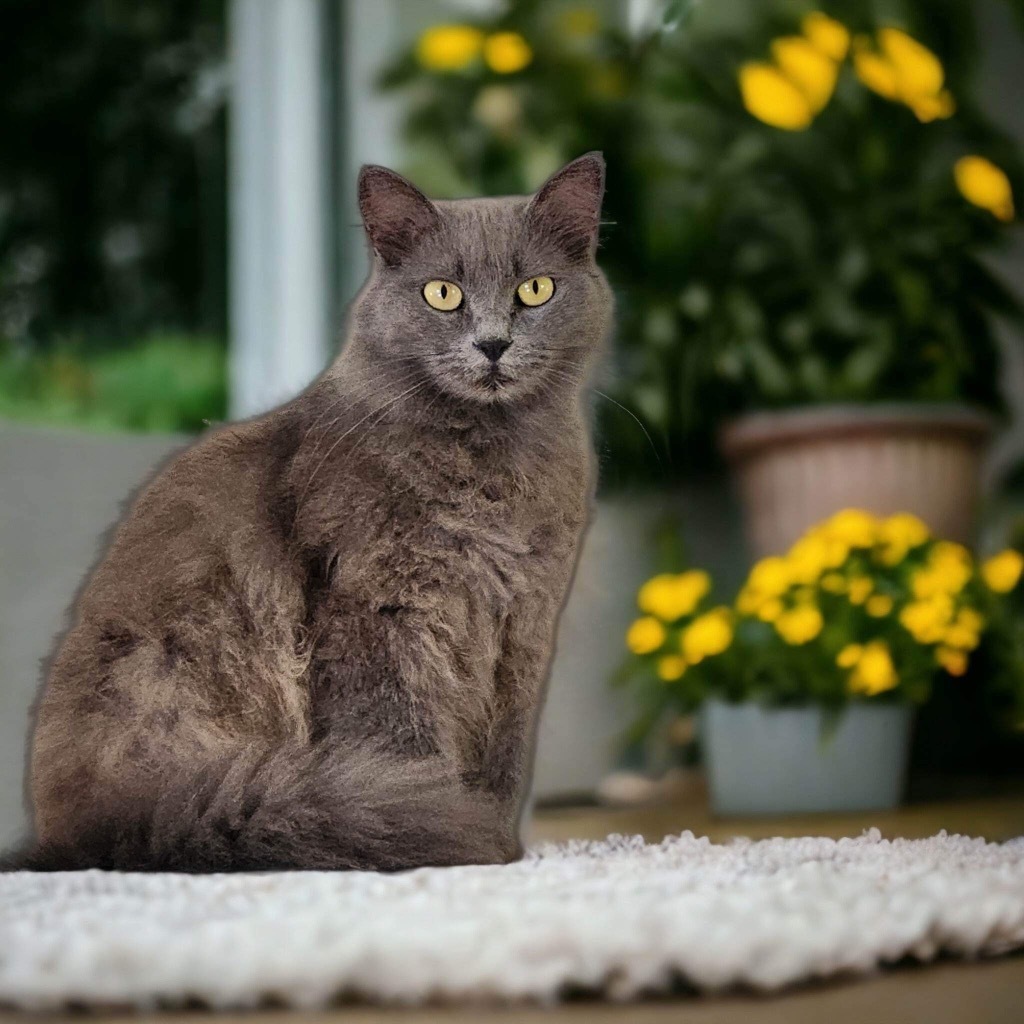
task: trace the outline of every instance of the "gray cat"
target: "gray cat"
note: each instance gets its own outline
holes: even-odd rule
[[[40,699],[29,767],[36,839],[17,864],[42,870],[97,868],[130,870],[401,869],[427,865],[506,862],[520,856],[519,819],[530,776],[534,736],[555,630],[588,514],[594,472],[586,416],[586,383],[611,324],[611,293],[595,259],[604,170],[600,154],[588,154],[554,175],[533,197],[433,202],[390,169],[365,166],[359,178],[359,203],[373,252],[373,270],[351,313],[350,337],[339,359],[297,399],[261,418],[216,430],[178,457],[141,492],[77,602],[73,626],[57,653]]]

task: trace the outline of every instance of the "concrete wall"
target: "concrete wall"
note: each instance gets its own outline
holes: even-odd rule
[[[119,515],[123,501],[182,441],[171,437],[116,437],[45,431],[0,423],[0,849],[10,844],[23,830],[22,778],[30,707],[41,677],[41,661],[49,655],[55,637],[66,628],[65,611],[98,554],[103,535]]]

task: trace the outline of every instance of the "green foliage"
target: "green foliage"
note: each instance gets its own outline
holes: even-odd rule
[[[765,60],[772,36],[798,30],[796,18],[770,17],[770,9],[737,25],[665,35],[644,68],[646,159],[653,185],[646,193],[646,249],[662,271],[657,289],[665,294],[654,316],[672,315],[678,344],[702,351],[701,368],[723,385],[731,409],[837,401],[962,401],[998,408],[997,359],[992,314],[1021,315],[1020,305],[979,258],[1006,233],[992,215],[969,205],[955,190],[951,167],[960,155],[979,151],[1020,175],[1016,152],[973,105],[966,81],[951,80],[960,108],[952,120],[921,124],[908,107],[875,96],[843,65],[834,99],[806,132],[787,132],[761,123],[742,109],[735,71],[746,60]],[[640,378],[663,376],[663,360],[639,352]],[[853,17],[854,28],[875,27],[869,19]]]
[[[0,346],[0,417],[104,431],[198,432],[210,421],[226,417],[226,358],[224,345],[219,339],[161,335],[147,338],[132,346],[101,350],[61,342],[43,354],[24,347]]]
[[[403,90],[408,99],[409,172],[439,195],[529,191],[562,162],[588,149],[603,149],[608,163],[608,190],[601,258],[616,291],[619,311],[616,359],[609,391],[643,423],[608,402],[599,407],[605,482],[688,476],[710,464],[713,434],[723,417],[751,408],[837,401],[957,401],[998,409],[998,361],[992,318],[1006,315],[1024,322],[1017,296],[994,276],[984,259],[1008,234],[989,212],[970,206],[955,189],[951,167],[959,156],[978,152],[1007,171],[1021,196],[1024,179],[1016,147],[982,113],[971,93],[977,46],[972,5],[966,0],[893,0],[882,8],[868,0],[717,1],[669,0],[641,35],[628,35],[615,5],[508,0],[497,16],[470,21],[484,33],[512,29],[523,34],[535,53],[531,64],[515,74],[501,76],[477,59],[456,71],[431,69],[418,61],[414,50],[401,55],[381,79],[382,88]],[[844,62],[834,97],[806,132],[788,132],[760,123],[744,109],[736,75],[744,62],[768,60],[772,38],[799,31],[801,17],[818,5],[856,32],[870,32],[883,24],[900,23],[939,54],[959,110],[951,120],[921,124],[908,107],[870,93]],[[590,33],[572,31],[572,14],[589,13]],[[657,438],[658,457],[652,457],[648,434]]]
[[[224,0],[6,0],[0,34],[0,272],[0,335],[40,349],[61,335],[75,334],[86,339],[137,336],[157,324],[220,333],[224,330],[226,266]]]

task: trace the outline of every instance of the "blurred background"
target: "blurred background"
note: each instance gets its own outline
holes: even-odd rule
[[[344,311],[368,267],[353,187],[360,163],[393,165],[434,197],[530,192],[565,161],[593,148],[605,152],[609,180],[599,256],[618,296],[615,347],[594,405],[601,478],[598,507],[562,627],[535,779],[539,800],[645,801],[706,792],[719,813],[780,813],[898,805],[899,801],[1024,793],[1024,624],[1018,591],[1024,541],[1024,249],[1017,209],[1024,195],[1024,2],[1016,0],[390,0],[7,0],[0,60],[0,844],[22,829],[21,781],[29,706],[69,602],[127,494],[207,424],[258,413],[299,392],[342,344]]]

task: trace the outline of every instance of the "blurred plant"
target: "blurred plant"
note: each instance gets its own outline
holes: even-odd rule
[[[1024,317],[1019,301],[981,259],[1007,237],[1005,222],[1013,217],[1013,185],[1024,181],[1016,148],[978,108],[970,89],[974,12],[967,0],[893,0],[881,22],[868,0],[830,0],[825,12],[802,0],[701,4],[693,0],[664,0],[660,14],[640,31],[626,32],[613,5],[508,0],[494,16],[431,29],[384,73],[382,87],[408,90],[409,172],[437,195],[527,192],[563,161],[588,149],[603,149],[609,168],[602,260],[619,298],[619,330],[613,395],[661,439],[671,456],[664,467],[651,460],[645,433],[616,406],[604,406],[601,424],[607,476],[687,475],[709,463],[710,438],[721,417],[747,408],[835,401],[962,401],[998,409],[998,363],[992,316]]]
[[[131,346],[102,350],[64,341],[42,353],[0,342],[0,418],[101,430],[125,430],[149,432],[198,432],[211,420],[226,417],[226,352],[218,339],[165,336],[148,337]]]
[[[870,5],[836,0],[828,14],[793,3],[772,5],[712,31],[665,34],[644,75],[649,94],[663,101],[646,105],[652,179],[649,247],[675,275],[676,288],[648,305],[657,322],[648,335],[672,339],[638,353],[632,379],[653,388],[679,360],[678,350],[693,347],[706,357],[693,377],[708,373],[727,387],[723,396],[729,410],[834,401],[954,401],[999,409],[998,354],[992,319],[1003,314],[1024,322],[1020,300],[996,278],[981,257],[1006,239],[1005,223],[1014,217],[1009,173],[1021,181],[1017,149],[983,115],[971,98],[968,77],[958,61],[956,86],[938,56],[901,26],[874,22]],[[889,8],[910,23],[916,14],[933,27],[953,20],[951,3],[939,8],[909,3]],[[658,404],[640,404],[650,420],[657,420]],[[664,390],[659,404],[669,407],[674,397]]]
[[[444,197],[474,193],[527,193],[548,174],[585,149],[612,143],[614,132],[626,126],[630,62],[629,41],[625,33],[606,23],[589,5],[543,4],[537,0],[511,0],[495,13],[469,21],[431,26],[379,77],[383,90],[405,89],[410,99],[405,125],[408,147],[407,168],[429,192]]]
[[[978,651],[984,666],[983,685],[994,689],[1011,724],[1024,727],[1024,634],[1018,604],[1024,556],[1010,548],[979,564],[963,546],[934,538],[920,519],[905,513],[881,519],[858,509],[845,509],[809,531],[785,555],[756,562],[732,606],[712,604],[710,578],[699,570],[655,576],[640,588],[637,604],[643,614],[630,626],[625,640],[632,655],[621,678],[631,681],[643,710],[638,739],[669,711],[688,712],[712,695],[730,701],[756,700],[770,704],[818,704],[835,711],[854,699],[925,703],[936,680],[964,677]]]
[[[6,0],[0,44],[0,117],[4,140],[0,152],[0,337],[41,350],[70,333],[101,346],[114,336],[137,337],[157,325],[222,334],[226,319],[226,226],[224,0],[63,0],[58,4],[26,0]]]

